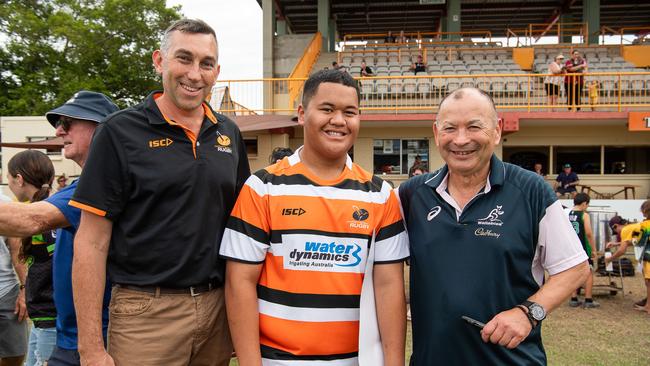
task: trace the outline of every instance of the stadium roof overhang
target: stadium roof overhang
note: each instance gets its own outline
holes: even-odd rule
[[[446,5],[420,4],[420,0],[330,0],[330,14],[335,20],[338,34],[384,32],[389,30],[396,32],[403,30],[409,32],[419,31],[430,32],[438,31],[439,24],[446,11]],[[506,29],[525,29],[530,24],[541,24],[550,23],[559,13],[571,15],[567,17],[573,22],[581,22],[583,2],[589,0],[533,0],[521,1],[499,0],[461,0],[461,31],[490,31],[493,37],[505,36]],[[600,25],[614,29],[649,26],[650,1],[614,0],[600,0]],[[272,0],[277,4],[276,18],[286,20],[293,33],[315,33],[317,29],[317,14],[318,0]],[[257,0],[261,7],[262,0]]]

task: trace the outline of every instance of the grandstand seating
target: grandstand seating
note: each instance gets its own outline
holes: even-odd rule
[[[532,73],[545,74],[552,59],[560,52],[569,58],[571,48],[547,47],[541,46],[535,47],[533,70],[529,72],[523,70],[513,61],[511,48],[496,47],[492,44],[455,44],[431,47],[427,46],[387,44],[378,43],[363,47],[356,47],[340,52],[341,65],[347,68],[353,76],[359,76],[361,62],[365,61],[373,70],[377,78],[363,80],[362,91],[366,98],[378,97],[382,99],[387,95],[422,96],[439,95],[463,86],[477,86],[493,94],[511,97],[533,95],[542,103],[545,97],[542,78],[537,78],[532,82],[523,76]],[[645,71],[624,60],[620,55],[618,47],[593,46],[575,48],[582,52],[589,64],[589,72],[632,72]],[[597,80],[600,85],[600,95],[609,96],[620,86],[623,90],[645,90],[650,89],[650,75],[630,77],[621,75],[621,80],[611,75],[591,75],[586,80]],[[427,67],[425,72],[418,72],[417,78],[409,68],[419,55],[426,57]],[[512,75],[501,78],[474,78],[461,76],[496,74]],[[446,78],[435,78],[437,74]],[[588,94],[587,87],[582,92]],[[433,77],[421,78],[428,75]]]

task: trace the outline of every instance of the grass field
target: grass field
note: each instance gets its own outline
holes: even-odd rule
[[[638,274],[634,277],[624,277],[625,297],[620,290],[615,296],[608,295],[608,291],[599,288],[594,289],[595,299],[602,305],[598,309],[569,308],[568,302],[557,309],[544,321],[542,333],[549,365],[568,366],[633,366],[650,365],[650,315],[634,310],[632,304],[645,296],[645,288],[642,277]],[[407,337],[406,364],[411,352],[410,323]],[[608,284],[607,277],[596,277],[595,285]],[[234,359],[230,366],[239,365]],[[618,277],[614,280],[620,288]]]

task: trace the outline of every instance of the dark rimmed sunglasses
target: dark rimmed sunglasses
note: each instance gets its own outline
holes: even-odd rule
[[[62,127],[63,131],[68,132],[71,126],[71,121],[68,120],[63,118],[58,118],[60,119],[56,122],[55,127],[57,129],[60,127]]]

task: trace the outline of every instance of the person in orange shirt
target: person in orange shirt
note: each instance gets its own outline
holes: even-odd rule
[[[240,365],[293,365],[300,361],[336,365],[403,365],[406,323],[403,278],[403,263],[409,256],[406,233],[402,222],[397,198],[390,185],[353,163],[347,153],[354,143],[360,127],[358,85],[350,75],[333,70],[320,70],[307,80],[298,114],[299,123],[304,127],[304,144],[291,156],[252,175],[246,182],[236,202],[222,240],[220,254],[228,260],[226,272],[226,303],[231,334]]]

